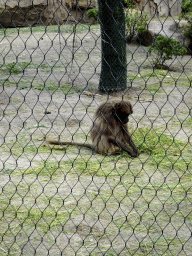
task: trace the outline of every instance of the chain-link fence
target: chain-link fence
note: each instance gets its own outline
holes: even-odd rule
[[[112,0],[99,1],[99,10],[96,1],[13,1],[0,1],[0,130],[0,255],[154,255],[192,255],[192,182],[191,141],[192,119],[191,113],[192,101],[191,83],[192,79],[190,1],[152,1],[123,1],[124,9],[114,9]],[[55,146],[48,144],[46,140],[72,141],[83,143],[91,143],[89,131],[97,108],[103,102],[115,100],[131,101],[134,113],[130,116],[128,126],[134,142],[140,152],[140,156],[132,158],[126,151],[113,155],[98,152],[82,146],[59,145]],[[101,94],[98,89],[105,77],[102,69],[107,63],[109,70],[104,73],[111,79],[109,83],[119,82],[118,74],[123,74],[123,87],[114,95]],[[118,31],[118,16],[125,25],[120,28],[123,36],[119,41],[126,40],[126,53],[122,44],[118,53],[114,45]],[[114,21],[102,16],[106,9],[114,12]],[[106,58],[105,50],[109,50],[110,58]],[[103,25],[103,20],[108,23],[107,27]],[[117,53],[123,54],[121,60]],[[116,30],[111,30],[116,23]],[[111,69],[118,71],[113,74]],[[115,58],[119,60],[114,65]],[[107,32],[113,37],[112,41]],[[105,10],[101,10],[106,3]],[[117,0],[114,4],[120,5]]]

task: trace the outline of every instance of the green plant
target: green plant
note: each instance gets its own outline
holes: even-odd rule
[[[90,18],[92,18],[96,20],[98,19],[99,9],[97,8],[92,8],[94,9],[89,9],[87,12],[87,16]]]
[[[126,8],[130,8],[128,9],[132,8],[131,9],[135,8],[135,1],[133,0],[124,0],[124,2],[126,6]]]
[[[137,10],[133,9],[134,10],[130,9],[126,11],[125,21],[126,23],[126,33],[128,40],[128,41],[132,41],[131,40],[136,33],[142,33],[146,31],[147,29],[147,21],[148,21],[147,17],[147,13],[141,13]]]
[[[187,15],[182,15],[181,18],[184,18],[186,21],[187,19],[188,25],[184,30],[184,35],[190,37],[188,38],[192,39],[192,17],[191,17]]]
[[[5,71],[7,71],[12,74],[17,74],[21,72],[21,69],[19,65],[17,64],[19,63],[12,62],[14,63],[10,63],[6,64]]]
[[[185,14],[187,13],[183,13],[179,16],[180,22],[183,19],[187,21],[187,23],[183,29],[184,30],[183,32],[186,37],[190,40],[189,44],[187,46],[188,51],[191,53],[192,53],[192,18],[190,14],[189,13]]]
[[[32,65],[30,62],[11,62],[13,63],[9,63],[7,64],[1,65],[0,70],[1,71],[5,73],[15,74],[19,74],[20,73],[25,69],[33,66]]]
[[[182,57],[187,53],[187,49],[183,46],[176,40],[172,38],[168,38],[168,37],[161,35],[159,35],[155,37],[153,43],[148,49],[150,56],[153,51],[156,55],[155,59],[153,61],[155,67],[162,68],[165,66],[164,64],[166,60],[168,60],[172,58],[172,56],[182,56]]]
[[[192,11],[192,0],[183,0],[181,5],[182,11],[182,12],[186,12],[184,13]]]

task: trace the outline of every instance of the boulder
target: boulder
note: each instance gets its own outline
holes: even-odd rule
[[[70,7],[70,9],[77,8],[75,7],[79,8],[78,7],[82,9],[84,9],[93,8],[97,6],[97,0],[78,0],[80,1],[72,0],[66,0],[67,5],[71,6]],[[77,7],[76,5],[77,1],[78,2],[77,6],[78,5]]]
[[[169,16],[176,16],[180,15],[181,11],[181,4],[182,0],[142,0],[136,0],[136,3],[139,9],[148,13],[149,15],[149,16],[153,17],[158,16],[156,17]]]
[[[141,44],[139,45],[147,46],[151,45],[153,42],[154,35],[149,31],[147,30],[143,32],[137,34],[137,43]]]
[[[97,5],[96,0],[79,0],[76,7],[77,0],[62,0],[64,1],[56,0],[9,0],[3,1],[5,0],[0,0],[0,27],[21,27],[39,25],[45,25],[62,24],[67,21],[88,21],[87,17],[84,10],[98,6]]]

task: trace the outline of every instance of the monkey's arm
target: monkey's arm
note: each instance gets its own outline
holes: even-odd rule
[[[137,157],[139,154],[138,148],[137,151],[135,151],[131,149],[124,143],[119,140],[118,140],[114,138],[110,137],[109,140],[110,143],[112,143],[117,146],[121,149],[125,151],[131,155],[133,157]]]
[[[133,150],[137,155],[137,157],[140,153],[133,141],[132,138],[127,129],[123,129],[124,138],[127,143],[131,146]]]
[[[50,143],[48,144],[57,145],[70,145],[77,146],[86,147],[92,149],[93,149],[93,146],[90,144],[81,143],[71,142],[64,142],[52,140],[46,140],[46,142]]]
[[[134,143],[132,139],[130,134],[126,134],[126,143],[127,141],[132,148],[134,152],[138,155],[140,154],[139,150],[138,149]]]

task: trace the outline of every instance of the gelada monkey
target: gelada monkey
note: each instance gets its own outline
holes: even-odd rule
[[[136,157],[139,155],[139,151],[134,143],[130,134],[129,133],[127,124],[129,120],[129,117],[133,112],[131,103],[127,101],[111,101],[113,102],[108,102],[101,104],[98,108],[95,113],[94,120],[92,126],[90,130],[90,134],[92,142],[92,144],[88,144],[72,142],[64,142],[48,140],[47,143],[55,145],[74,145],[78,146],[87,147],[95,150],[99,153],[104,153],[115,154],[120,149],[129,153],[131,157]],[[130,146],[128,148],[127,142]]]

